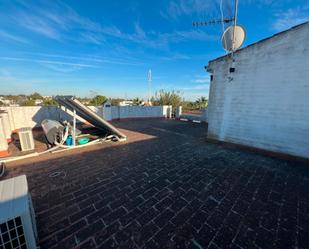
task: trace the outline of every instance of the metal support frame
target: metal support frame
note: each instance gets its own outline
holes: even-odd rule
[[[76,140],[76,111],[74,108],[73,113],[73,140],[72,143],[74,148],[76,145],[75,138]]]

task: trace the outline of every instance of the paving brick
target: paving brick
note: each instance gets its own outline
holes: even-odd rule
[[[236,236],[233,241],[234,243],[242,248],[255,248],[255,242],[257,234],[257,231],[256,231],[245,225],[242,225],[239,230],[237,235]]]
[[[91,214],[91,213],[95,211],[95,209],[92,205],[90,206],[89,206],[73,214],[69,217],[71,223],[73,223],[78,220],[82,219],[86,216]]]
[[[109,214],[106,217],[105,215],[103,219],[105,223],[107,225],[108,225],[112,223],[116,220],[120,218],[126,214],[127,214],[127,211],[122,207],[119,208],[113,211]]]
[[[76,240],[74,235],[72,235],[63,240],[57,243],[52,247],[48,247],[51,248],[55,249],[60,248],[73,248],[77,246]]]
[[[48,160],[33,161],[33,163],[24,163],[8,169],[7,178],[26,173],[36,215],[41,249],[60,248],[109,248],[126,249],[177,248],[224,248],[237,249],[292,248],[307,249],[309,234],[309,166],[303,163],[281,160],[206,142],[200,135],[205,133],[205,126],[175,121],[159,120],[145,121],[116,123],[120,128],[124,128],[129,138],[127,143],[109,143],[93,146],[81,151],[70,151],[65,154],[52,154],[47,156]],[[48,175],[56,170],[66,170],[65,178],[49,178]]]
[[[199,211],[195,212],[188,222],[190,224],[197,230],[200,230],[201,228],[204,224],[208,217],[208,214],[207,214],[201,210],[197,210]]]
[[[94,239],[90,239],[86,241],[76,247],[76,249],[88,249],[95,248],[96,246],[94,241],[92,240]]]
[[[159,227],[153,222],[151,222],[141,228],[140,233],[140,242],[147,243],[155,234],[155,233],[159,231]]]
[[[214,229],[219,229],[222,225],[225,218],[225,214],[224,214],[218,210],[216,210],[208,217],[207,221],[206,221],[209,226]]]
[[[119,222],[117,221],[104,228],[94,232],[94,236],[96,244],[99,245],[106,244],[103,242],[110,240],[116,244],[116,242],[113,237],[111,240],[111,237],[118,231],[119,231],[121,226]]]
[[[63,230],[61,232],[57,233],[57,240],[60,241],[71,235],[75,233],[81,229],[83,229],[87,224],[85,220],[83,219],[81,220],[80,220],[75,223],[68,226]]]
[[[87,216],[86,215],[87,221],[90,224],[109,215],[111,213],[111,209],[107,206],[101,208],[100,209],[95,211],[91,213]]]
[[[175,213],[169,209],[166,209],[160,213],[154,220],[154,222],[157,226],[161,228],[162,227],[169,222],[171,218],[175,215]]]
[[[180,211],[183,207],[187,205],[187,202],[183,199],[179,197],[180,198],[178,198],[175,200],[174,201],[170,208],[176,213]]]
[[[157,233],[153,239],[159,246],[164,248],[165,247],[169,244],[171,244],[171,239],[175,234],[175,229],[176,229],[175,225],[169,222]]]
[[[233,240],[236,235],[237,231],[236,229],[227,225],[223,225],[215,236],[213,241],[215,244],[220,246],[220,248],[225,249],[229,248],[232,243]]]
[[[217,207],[219,203],[214,199],[209,197],[204,203],[202,207],[201,208],[204,212],[209,213],[210,213]]]
[[[81,243],[86,240],[93,236],[95,233],[99,231],[104,229],[105,227],[105,226],[101,220],[98,220],[98,221],[85,227],[76,233],[75,237],[77,242]]]
[[[111,237],[102,244],[97,248],[104,249],[105,249],[110,248],[108,249],[118,248],[119,246],[113,238],[114,237]]]
[[[275,232],[271,232],[263,228],[259,228],[257,231],[257,234],[255,244],[261,248],[270,249],[274,248],[275,246],[274,241],[275,243],[276,236]]]
[[[276,241],[275,242],[275,246],[278,248],[286,249],[289,248],[295,248],[296,246],[296,231],[291,231],[285,230],[279,227]]]
[[[201,229],[200,229],[198,233],[194,234],[194,239],[198,244],[202,246],[202,248],[207,248],[210,243],[213,239],[216,233],[216,231],[214,230],[206,224],[204,224]]]
[[[161,212],[162,212],[168,207],[172,205],[173,201],[171,198],[167,197],[163,199],[159,202],[157,200],[157,204],[155,205],[155,209],[156,209]]]
[[[140,215],[137,219],[138,223],[143,226],[144,225],[145,225],[152,220],[157,216],[161,213],[160,212],[153,208],[149,208],[151,209],[147,210]]]
[[[298,238],[297,239],[298,243],[298,247],[301,249],[309,248],[309,232],[308,230],[304,231],[306,230],[300,230],[298,234]]]

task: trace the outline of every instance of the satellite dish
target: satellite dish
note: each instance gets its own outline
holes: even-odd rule
[[[242,26],[238,25],[231,25],[233,26],[229,26],[224,32],[221,39],[223,48],[227,51],[232,52],[236,50],[242,46],[246,36],[246,32],[244,28]],[[235,32],[234,30],[235,28]]]

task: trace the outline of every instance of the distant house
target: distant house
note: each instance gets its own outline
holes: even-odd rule
[[[235,52],[233,57],[229,54],[209,62],[207,70],[211,75],[211,81],[208,111],[208,138],[254,147],[261,149],[309,158],[309,21],[246,47]]]
[[[129,100],[125,100],[120,102],[119,101],[119,106],[132,106],[133,105],[133,101]]]
[[[1,101],[3,105],[8,106],[12,104],[12,101],[8,99],[7,99],[4,97],[0,96],[0,101]]]
[[[36,99],[35,101],[35,105],[42,105],[43,104],[43,100],[41,99]]]

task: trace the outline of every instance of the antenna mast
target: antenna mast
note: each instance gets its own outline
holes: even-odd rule
[[[148,104],[150,103],[151,97],[151,89],[152,77],[152,73],[151,69],[149,69],[148,74]]]
[[[237,23],[238,5],[238,0],[235,0],[235,4],[234,17],[234,22],[233,37],[233,46],[234,48],[235,40],[235,32]]]

